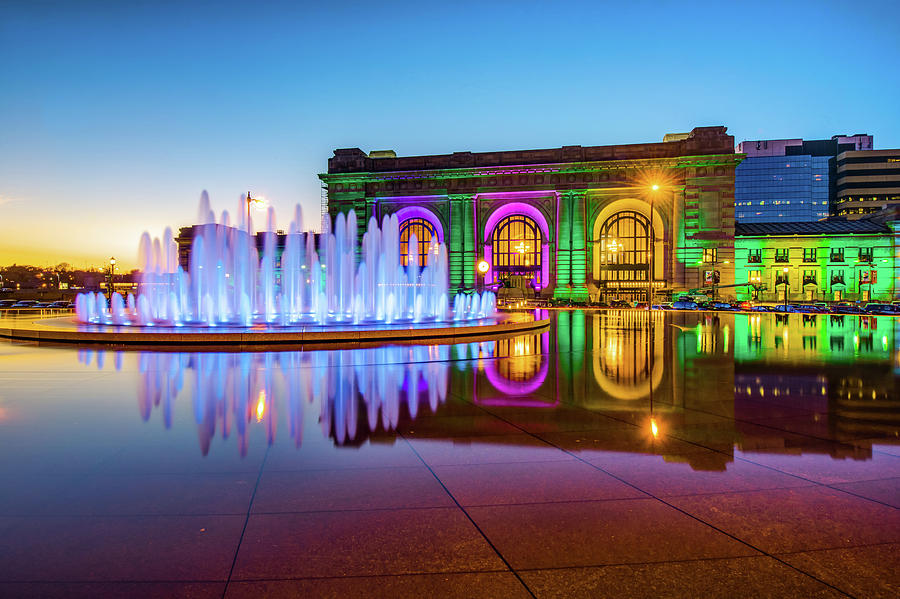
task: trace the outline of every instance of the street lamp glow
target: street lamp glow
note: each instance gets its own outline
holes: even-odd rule
[[[653,191],[657,191],[659,189],[659,185],[657,184],[653,184],[651,187],[651,188]]]
[[[480,260],[477,266],[478,272],[482,274],[483,275],[487,273],[490,267],[489,263],[485,260],[484,259]]]

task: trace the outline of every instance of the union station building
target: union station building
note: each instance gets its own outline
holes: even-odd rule
[[[650,286],[661,298],[692,289],[735,285],[735,241],[734,200],[735,168],[743,156],[734,154],[734,139],[722,126],[694,128],[690,133],[665,135],[664,142],[605,146],[570,146],[548,149],[399,157],[392,151],[366,153],[357,148],[335,150],[326,174],[319,175],[327,191],[328,212],[333,216],[355,210],[360,222],[396,213],[401,221],[401,245],[405,246],[414,232],[419,244],[420,263],[427,263],[429,241],[436,239],[448,247],[451,289],[469,289],[510,279],[525,281],[538,297],[580,301],[604,299],[646,300]],[[477,267],[482,260],[488,264],[483,278]]]

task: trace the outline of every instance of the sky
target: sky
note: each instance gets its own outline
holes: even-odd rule
[[[214,209],[235,211],[242,193],[265,197],[287,226],[294,204],[301,203],[307,226],[318,227],[321,195],[319,178],[335,148],[392,149],[403,155],[651,142],[697,126],[725,125],[738,143],[744,139],[828,138],[836,134],[870,133],[877,148],[900,148],[900,3],[871,1],[681,2],[486,2],[221,2],[0,0],[0,264],[99,266],[115,255],[123,267],[136,266],[139,235],[194,224],[200,192],[208,190]]]

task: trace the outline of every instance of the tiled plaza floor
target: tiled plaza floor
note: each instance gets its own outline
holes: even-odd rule
[[[830,400],[808,408],[774,400],[752,403],[755,419],[741,417],[733,379],[719,367],[734,357],[727,351],[704,367],[698,380],[663,377],[656,396],[614,401],[596,385],[590,346],[583,353],[582,371],[566,370],[560,353],[549,353],[549,373],[540,389],[520,396],[490,387],[483,375],[487,358],[454,361],[446,395],[432,412],[423,393],[415,419],[403,407],[391,431],[372,416],[363,402],[343,406],[327,389],[291,404],[281,383],[256,381],[251,396],[229,395],[230,377],[209,397],[190,366],[183,394],[167,404],[165,394],[143,397],[148,370],[127,354],[121,370],[82,365],[71,350],[4,344],[0,354],[0,597],[846,597],[900,597],[900,440],[890,434],[900,419],[896,398],[874,407],[878,424],[858,435],[842,434],[844,404]],[[268,389],[269,404],[259,404],[257,389]],[[885,363],[886,379],[896,392],[896,377]],[[650,416],[659,426],[655,437],[648,426]]]

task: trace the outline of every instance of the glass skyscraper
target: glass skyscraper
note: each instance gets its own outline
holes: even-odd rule
[[[748,223],[777,222],[806,222],[819,220],[829,216],[829,180],[830,156],[795,155],[791,156],[771,156],[747,158],[735,170],[735,217],[737,221]]]
[[[826,218],[832,213],[835,185],[835,157],[840,151],[872,149],[872,135],[858,134],[853,136],[834,136],[830,139],[806,141],[799,139],[744,141],[738,145],[737,152],[748,155],[735,171],[735,220],[742,223],[811,222]]]

